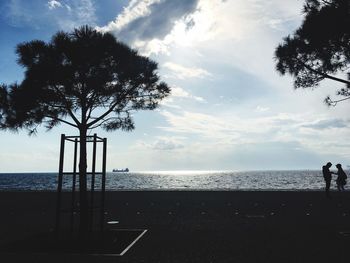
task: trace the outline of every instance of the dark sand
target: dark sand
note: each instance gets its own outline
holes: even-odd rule
[[[106,193],[106,221],[119,220],[118,228],[127,228],[148,229],[147,233],[122,257],[59,254],[36,254],[25,252],[9,253],[4,247],[18,240],[30,240],[34,234],[48,232],[53,228],[55,216],[56,194],[45,192],[0,192],[0,262],[350,262],[350,192],[340,193],[332,192],[332,199],[327,199],[324,192],[312,191],[295,192],[291,191],[277,191],[273,192],[259,191],[254,192],[248,191],[120,191]]]

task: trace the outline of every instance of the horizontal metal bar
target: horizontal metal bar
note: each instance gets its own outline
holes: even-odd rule
[[[65,139],[70,138],[80,138],[80,136],[65,136]]]
[[[88,143],[93,142],[94,142],[94,139],[92,138],[87,138],[86,142]],[[66,139],[66,140],[71,142],[75,142],[75,140],[70,139]],[[97,139],[96,142],[103,142],[103,139]],[[77,141],[80,142],[79,138]]]

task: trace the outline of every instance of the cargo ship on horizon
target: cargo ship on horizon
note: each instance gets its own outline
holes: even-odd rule
[[[124,168],[126,169],[113,169],[112,172],[129,172],[129,168]]]

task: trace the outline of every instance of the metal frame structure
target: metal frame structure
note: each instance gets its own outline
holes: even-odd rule
[[[69,213],[70,211],[70,232],[74,232],[74,215],[80,212],[77,204],[76,203],[76,182],[78,173],[77,168],[77,163],[78,149],[80,136],[66,136],[65,134],[61,134],[60,154],[58,179],[56,213],[56,232],[58,233],[60,226],[62,213],[68,210],[63,209],[62,208],[62,196],[63,176],[72,176],[72,182],[70,206]],[[86,143],[93,143],[92,154],[92,163],[91,172],[87,172],[86,175],[91,175],[90,188],[88,191],[90,194],[90,202],[89,206],[90,214],[90,231],[92,231],[93,225],[94,212],[96,209],[100,211],[100,228],[102,232],[104,228],[105,204],[105,191],[106,169],[106,157],[107,139],[98,137],[96,133],[92,136],[86,136]],[[73,168],[72,172],[64,172],[64,167],[65,145],[66,141],[75,143],[74,144]],[[94,208],[95,196],[95,175],[101,175],[101,188],[100,190],[101,194],[100,205]],[[97,143],[102,143],[102,150],[103,154],[102,159],[102,171],[96,171],[96,157]]]

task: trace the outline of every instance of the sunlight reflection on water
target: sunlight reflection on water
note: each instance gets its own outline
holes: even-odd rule
[[[243,172],[221,171],[165,171],[117,173],[107,173],[106,188],[108,190],[129,189],[146,190],[161,190],[172,189],[195,190],[205,189],[222,190],[320,190],[324,188],[324,183],[321,171],[313,170],[304,170],[302,171],[249,171]],[[6,174],[4,173],[0,175],[0,190],[56,190],[57,184],[57,173],[26,173]],[[71,185],[71,180],[67,175],[64,180],[64,189],[68,189]],[[99,188],[99,176],[96,176],[96,187]],[[335,187],[335,182],[333,182],[331,187]]]

